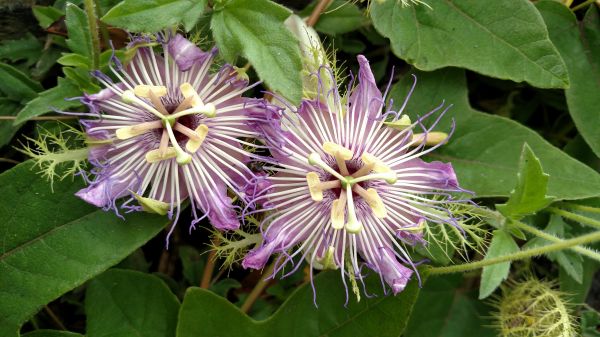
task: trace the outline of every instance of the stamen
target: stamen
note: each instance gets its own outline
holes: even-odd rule
[[[134,92],[136,96],[147,98],[151,98],[152,93],[153,94],[158,97],[166,96],[167,92],[167,88],[164,86],[139,85],[138,85],[134,87]]]
[[[322,146],[323,151],[331,156],[335,157],[340,173],[345,176],[350,175],[346,165],[345,161],[352,159],[353,155],[352,151],[337,144],[330,142],[325,142]]]
[[[373,188],[366,189],[366,190],[359,185],[354,185],[353,190],[365,200],[371,208],[375,216],[379,218],[385,218],[387,215],[387,211],[384,204],[382,200],[375,189]]]
[[[411,142],[411,146],[419,145],[424,142],[426,146],[434,146],[440,144],[448,138],[448,134],[444,132],[431,131],[433,132],[413,134]]]
[[[394,184],[397,180],[397,176],[396,172],[392,171],[387,171],[389,172],[378,173],[362,176],[349,180],[349,184],[354,184],[365,181],[370,180],[384,180],[389,184]]]
[[[391,171],[389,167],[376,157],[366,152],[361,156],[361,158],[366,167],[367,166],[372,168],[370,169],[374,171],[377,173],[383,173]]]
[[[348,221],[345,225],[345,229],[350,233],[354,234],[359,233],[362,229],[362,224],[358,220],[356,216],[355,208],[353,200],[352,192],[352,188],[351,184],[347,184],[346,187],[347,207],[348,217]]]
[[[190,139],[186,144],[186,150],[190,152],[195,153],[201,146],[205,139],[208,134],[209,128],[208,130],[208,126],[201,124],[195,129],[194,133],[196,137],[197,138],[194,138],[190,137]]]
[[[162,155],[160,156],[165,156],[167,151],[169,138],[168,133],[164,128],[162,133],[160,142],[159,147],[159,153]]]
[[[173,112],[173,114],[177,113],[186,109],[190,107],[191,105],[191,101],[195,98],[191,96],[186,98],[177,106],[177,107]]]
[[[175,137],[171,124],[167,122],[164,123],[164,124],[172,144],[174,147],[176,151],[176,160],[179,165],[184,165],[190,163],[192,159],[192,156],[184,151],[179,145]]]
[[[310,165],[318,166],[327,172],[331,174],[340,180],[344,181],[347,179],[339,173],[334,170],[330,167],[324,162],[323,161],[318,153],[312,153],[308,156],[307,160]]]
[[[121,97],[124,102],[129,103],[135,104],[145,109],[153,114],[162,120],[164,120],[165,116],[153,107],[148,104],[139,98],[135,95],[134,91],[130,90],[125,90],[127,91],[124,91]]]
[[[319,176],[317,172],[309,172],[306,176],[306,178],[310,193],[313,200],[318,202],[322,201],[323,197],[322,191],[327,190],[332,188],[336,188],[341,186],[341,182],[339,180],[335,180],[324,182],[320,182]]]
[[[334,200],[332,204],[331,213],[331,224],[334,229],[338,230],[344,228],[345,219],[346,201],[346,194],[343,190],[340,194],[339,199]]]
[[[153,121],[151,122],[146,122],[138,124],[117,129],[115,133],[118,139],[123,140],[131,138],[142,134],[150,130],[160,128],[162,127],[162,121]]]
[[[153,104],[163,115],[167,115],[169,114],[165,107],[164,106],[160,98],[152,91],[149,92],[150,99]]]
[[[200,106],[192,107],[179,112],[173,114],[173,115],[169,116],[169,118],[176,119],[186,115],[201,114],[203,114],[207,117],[212,117],[216,116],[216,109],[214,105],[215,104],[209,103],[208,104]]]
[[[145,158],[148,163],[153,163],[168,159],[175,158],[177,155],[177,151],[172,147],[168,147],[163,150],[164,149],[158,149],[152,150],[146,153]]]

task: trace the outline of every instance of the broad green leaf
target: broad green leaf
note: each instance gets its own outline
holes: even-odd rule
[[[484,267],[482,273],[479,292],[479,299],[483,299],[491,295],[494,291],[508,276],[510,268],[510,262],[504,262]],[[506,255],[519,251],[519,247],[510,234],[503,230],[495,230],[489,247],[485,256],[484,260]]]
[[[178,247],[178,253],[181,261],[182,267],[182,273],[184,278],[189,284],[194,285],[199,285],[200,283],[204,268],[206,257],[203,258],[199,251],[193,247],[184,245]]]
[[[314,278],[318,308],[313,302],[313,292],[310,284],[303,285],[268,319],[261,321],[252,320],[231,303],[222,297],[200,288],[189,288],[187,292],[180,310],[176,337],[210,337],[214,336],[241,337],[284,336],[290,337],[335,336],[354,336],[375,337],[400,336],[405,327],[413,305],[419,293],[418,283],[413,279],[404,291],[395,296],[391,295],[385,296],[381,293],[381,282],[377,276],[369,277],[365,283],[371,293],[377,293],[377,297],[363,298],[357,303],[350,291],[348,307],[344,307],[346,295],[338,272],[325,272]],[[425,279],[425,271],[420,274]]]
[[[128,270],[110,269],[92,280],[87,288],[85,304],[87,319],[86,337],[124,337],[133,336],[156,337],[166,337],[175,336],[175,330],[179,305],[178,300],[163,281],[157,277],[149,274]]]
[[[184,26],[185,31],[187,32],[191,31],[194,27],[199,21],[204,13],[207,5],[207,0],[196,0],[196,4],[189,10],[185,13],[182,19],[182,22]]]
[[[16,100],[24,103],[38,95],[36,93],[43,90],[40,84],[34,81],[17,69],[7,64],[0,62],[0,85],[0,91],[6,96],[13,100]]]
[[[485,318],[489,316],[489,310],[484,301],[477,301],[475,291],[466,291],[461,287],[462,281],[462,276],[458,274],[453,275],[433,276],[428,279],[420,293],[403,337],[464,337],[468,336],[485,337],[496,337],[497,333],[489,326],[490,321]]]
[[[216,41],[224,58],[229,62],[233,62],[236,56],[240,54],[246,58],[256,70],[260,78],[265,81],[271,90],[280,94],[295,104],[300,102],[302,91],[302,84],[300,76],[302,67],[298,42],[291,32],[287,29],[283,22],[291,14],[288,10],[268,0],[231,0],[221,7],[216,8],[211,20],[211,28]]]
[[[80,8],[68,2],[66,9],[66,17],[65,22],[68,32],[69,37],[66,41],[67,45],[73,52],[81,55],[87,59],[88,68],[91,61],[93,53],[93,49],[91,33],[89,28],[87,14]]]
[[[49,27],[53,23],[61,18],[65,14],[60,10],[51,6],[33,6],[32,9],[34,15],[37,19],[40,26],[45,29]]]
[[[455,131],[448,143],[429,155],[433,159],[452,163],[461,186],[476,193],[477,197],[508,196],[511,190],[516,184],[519,158],[523,145],[527,142],[541,162],[545,172],[549,174],[547,194],[554,196],[558,199],[580,199],[598,196],[600,192],[600,175],[594,170],[572,158],[553,146],[532,130],[510,119],[479,112],[473,109],[468,102],[466,82],[464,72],[454,67],[433,72],[415,72],[418,79],[417,86],[405,110],[412,119],[429,111],[443,100],[454,105],[442,119],[438,125],[437,130],[449,130],[453,118],[456,123]],[[396,102],[403,102],[412,82],[412,77],[407,76],[391,90],[390,96]]]
[[[38,330],[24,334],[22,337],[84,337],[83,335],[76,333],[65,331],[51,330],[47,330],[41,329],[43,330]]]
[[[0,147],[8,144],[18,129],[12,125],[9,121],[0,121]],[[0,98],[0,116],[15,116],[18,112],[21,106],[17,102],[10,100],[6,98]]]
[[[551,1],[540,1],[536,5],[548,27],[550,37],[565,61],[571,81],[571,85],[566,91],[567,102],[571,116],[581,134],[597,156],[600,156],[600,121],[599,115],[600,99],[600,36],[600,21],[597,6],[590,7],[583,21],[584,29],[580,29],[578,21],[573,13],[564,5]]]
[[[125,29],[132,32],[149,32],[153,33],[169,27],[174,26],[181,22],[182,18],[186,18],[190,11],[197,11],[200,5],[203,9],[206,4],[206,0],[126,0],[111,8],[101,20],[107,23]]]
[[[589,309],[581,313],[581,327],[580,332],[581,330],[582,337],[600,337],[600,331],[597,329],[600,325],[600,313],[590,308]]]
[[[322,13],[314,27],[318,31],[326,34],[333,35],[342,34],[356,30],[367,23],[368,21],[366,17],[357,5],[354,3],[342,0],[334,0],[323,13]],[[304,16],[309,16],[316,6],[317,2],[315,1],[305,8],[299,15]]]
[[[74,83],[78,86],[79,90],[88,93],[95,93],[100,91],[100,87],[90,80],[89,71],[85,69],[81,68],[67,67],[62,68],[66,78],[66,79],[73,83]]]
[[[78,67],[81,68],[89,69],[90,64],[89,63],[89,57],[84,56],[80,54],[74,53],[63,53],[61,57],[56,62],[64,66]]]
[[[49,183],[36,173],[31,161],[27,161],[0,175],[0,234],[0,283],[3,289],[0,293],[0,336],[12,337],[17,335],[20,326],[44,305],[117,263],[159,232],[167,223],[167,219],[140,213],[127,215],[124,221],[112,212],[106,212],[85,203],[73,194],[83,186],[79,180],[54,182],[54,194],[50,189]]]
[[[34,117],[53,111],[53,109],[59,109],[63,110],[79,106],[82,104],[76,99],[71,101],[70,99],[81,95],[81,90],[69,80],[61,78],[58,78],[58,85],[40,93],[38,97],[28,102],[18,114],[16,120],[14,121],[14,125],[19,125]]]
[[[37,38],[30,33],[28,33],[24,38],[17,40],[13,40],[3,41],[0,47],[0,60],[8,59],[13,62],[24,60],[26,65],[29,66],[33,65],[40,57],[43,46]]]
[[[497,204],[496,207],[502,214],[509,218],[520,219],[527,215],[533,214],[546,207],[552,202],[554,198],[546,196],[548,179],[548,175],[544,173],[540,162],[529,146],[525,142],[521,155],[519,163],[519,172],[517,175],[517,184],[515,188],[511,193],[507,203],[503,204]]]
[[[399,1],[373,1],[371,9],[372,20],[376,29],[390,40],[394,53],[419,69],[428,71],[450,66],[466,68],[494,77],[520,82],[524,81],[541,88],[565,88],[570,84],[565,64],[549,39],[547,30],[541,17],[529,0],[496,0],[492,1],[470,0],[426,0],[428,6],[402,6]]]

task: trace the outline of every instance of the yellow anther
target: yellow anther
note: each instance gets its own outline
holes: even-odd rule
[[[425,141],[425,146],[433,146],[441,143],[448,138],[448,134],[444,132],[437,132],[433,131],[435,132],[430,132],[426,134],[422,133],[418,134],[413,134],[412,138],[411,145],[416,146],[414,145],[419,145]]]
[[[139,85],[138,85],[134,87],[134,93],[135,95],[140,97],[149,98],[151,97],[151,93],[158,97],[166,96],[167,92],[167,88],[164,86]]]
[[[132,90],[126,90],[122,93],[121,98],[125,103],[133,103],[140,99],[138,99],[135,94]]]
[[[344,160],[348,160],[352,159],[354,153],[350,150],[337,144],[330,142],[325,142],[322,146],[323,151],[328,154],[335,157],[339,157]]]
[[[194,153],[199,149],[206,137],[208,133],[208,128],[206,125],[202,124],[195,129],[195,134],[196,132],[197,139],[192,139],[190,138],[186,144],[186,150],[190,152]]]
[[[136,199],[144,211],[151,213],[155,213],[161,215],[166,215],[171,208],[170,204],[157,200],[149,198],[143,197],[137,193],[133,193]]]
[[[150,130],[160,128],[162,127],[162,121],[153,121],[151,122],[146,122],[135,125],[120,128],[116,130],[116,137],[121,140],[128,139],[142,134]]]
[[[331,224],[334,229],[338,230],[344,228],[345,221],[346,199],[346,193],[342,192],[339,199],[334,200],[332,203],[331,214]]]
[[[384,204],[382,200],[375,189],[373,188],[364,189],[358,185],[354,185],[352,189],[356,192],[365,200],[372,210],[374,215],[378,218],[385,218],[387,215],[387,211]]]
[[[315,172],[309,172],[306,176],[306,178],[310,193],[312,199],[315,201],[319,202],[323,200],[323,195],[322,190],[320,187],[321,181],[320,183],[319,175]]]
[[[399,119],[394,121],[388,122],[384,122],[384,124],[394,129],[400,130],[404,130],[412,125],[412,123],[408,115],[402,115]]]
[[[190,83],[184,83],[180,85],[180,90],[182,94],[186,99],[191,97],[191,101],[189,102],[192,107],[200,107],[204,105],[203,101],[201,99],[196,91],[192,86]]]
[[[366,152],[364,152],[361,157],[362,160],[365,166],[369,167],[372,170],[378,173],[383,173],[391,171],[391,169],[380,160],[374,156]]]
[[[316,267],[323,270],[329,269],[334,270],[338,269],[338,267],[336,263],[334,258],[335,256],[335,247],[331,246],[329,246],[327,250],[324,254],[323,257],[317,259],[316,262]]]
[[[177,152],[175,148],[173,147],[169,147],[164,150],[164,153],[161,154],[161,149],[158,149],[152,150],[146,153],[145,158],[148,163],[153,163],[168,159],[174,158],[177,157]]]

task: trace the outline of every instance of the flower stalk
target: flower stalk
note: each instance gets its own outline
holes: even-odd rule
[[[242,305],[240,310],[245,313],[248,313],[251,308],[258,298],[269,285],[273,275],[272,275],[274,271],[277,264],[277,258],[267,267],[267,269],[263,271],[261,279],[257,283],[248,296],[245,301]]]

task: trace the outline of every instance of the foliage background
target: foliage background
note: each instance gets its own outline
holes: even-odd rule
[[[97,0],[95,10],[86,12],[83,1],[5,1],[0,1],[0,117],[0,235],[0,336],[267,336],[495,336],[491,294],[500,295],[499,285],[508,277],[518,279],[527,274],[557,282],[560,289],[567,292],[583,336],[598,336],[600,289],[594,277],[599,263],[569,250],[459,274],[431,276],[420,290],[415,281],[397,297],[351,298],[347,309],[340,280],[336,273],[323,273],[316,278],[318,309],[313,306],[312,291],[303,270],[282,281],[272,282],[246,315],[238,311],[262,276],[233,265],[232,269],[206,267],[214,262],[207,248],[212,234],[204,227],[188,235],[186,226],[177,227],[170,250],[163,247],[167,219],[146,214],[128,215],[125,221],[88,205],[72,195],[84,182],[68,173],[79,166],[59,163],[57,172],[67,171],[66,178],[55,177],[52,186],[20,149],[31,139],[45,139],[55,153],[81,145],[75,137],[55,139],[48,135],[78,123],[54,117],[53,109],[72,110],[83,109],[78,101],[63,99],[99,90],[88,74],[91,69],[106,67],[111,50],[104,35],[97,46],[88,19],[97,15],[100,27],[120,49],[126,39],[125,32],[154,32],[176,26],[205,47],[217,42],[223,60],[241,67],[249,63],[251,79],[264,81],[253,95],[268,87],[298,103],[302,90],[302,61],[295,39],[282,23],[292,11],[304,17],[312,13],[316,4],[299,1],[231,0]],[[463,0],[426,0],[427,5],[404,6],[397,0],[348,3],[334,0],[315,25],[329,51],[334,49],[342,72],[357,71],[356,54],[364,54],[369,59],[381,88],[385,88],[394,67],[390,97],[401,103],[416,73],[419,83],[406,111],[414,117],[445,101],[455,105],[440,124],[446,131],[454,118],[457,130],[450,142],[430,158],[452,162],[462,187],[475,191],[480,203],[500,211],[488,226],[491,243],[485,259],[549,243],[509,225],[514,219],[564,239],[593,232],[595,228],[584,226],[551,210],[565,200],[600,208],[600,23],[598,7],[593,1]],[[451,259],[441,252],[428,253],[433,265],[444,266],[462,262],[451,250]],[[379,281],[371,277],[368,288],[377,292]],[[472,251],[470,259],[479,260],[485,257]],[[594,219],[598,214],[578,212]]]

